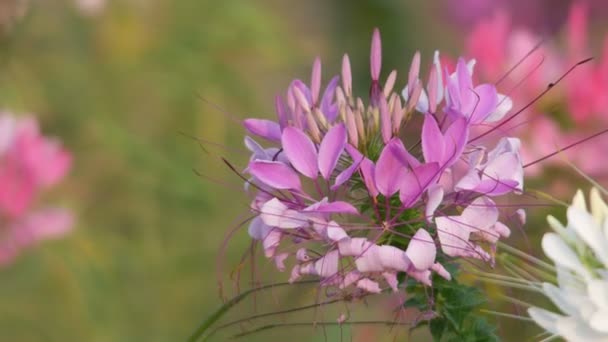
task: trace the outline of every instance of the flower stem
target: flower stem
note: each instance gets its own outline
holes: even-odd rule
[[[249,289],[232,298],[232,299],[228,301],[218,309],[210,316],[200,324],[193,334],[188,338],[187,342],[195,342],[204,335],[211,326],[225,315],[231,308],[239,303],[251,294],[260,291],[272,288],[290,285],[304,284],[315,283],[315,280],[307,280],[309,281],[304,281],[292,283],[287,282],[271,284]]]

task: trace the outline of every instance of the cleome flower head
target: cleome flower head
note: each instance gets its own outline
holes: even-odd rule
[[[321,60],[314,61],[310,83],[295,79],[289,86],[285,96],[276,97],[277,121],[251,118],[244,121],[244,126],[254,138],[246,137],[245,144],[252,154],[244,172],[250,176],[245,189],[252,197],[250,209],[253,214],[249,228],[250,237],[262,243],[266,257],[272,259],[281,272],[290,265],[290,282],[305,276],[318,276],[321,285],[365,293],[374,293],[389,288],[397,291],[403,275],[431,286],[433,272],[448,280],[451,276],[442,264],[451,257],[475,258],[492,264],[495,242],[511,233],[501,221],[495,197],[523,191],[523,174],[518,139],[504,136],[487,146],[470,132],[484,130],[502,119],[511,108],[511,100],[490,84],[475,85],[472,78],[475,61],[459,59],[454,71],[441,66],[438,51],[434,56],[426,85],[420,79],[421,56],[417,52],[412,61],[406,83],[400,95],[393,91],[397,82],[396,71],[390,72],[385,81],[381,81],[381,43],[379,31],[375,29],[371,42],[369,102],[355,95],[348,55],[343,56],[341,77],[335,76],[322,88]]]
[[[548,332],[572,341],[604,341],[608,339],[608,272],[608,206],[601,198],[598,189],[592,189],[590,195],[590,209],[588,209],[583,194],[579,190],[567,212],[568,224],[564,227],[560,222],[551,216],[548,217],[548,222],[555,232],[545,234],[542,240],[542,247],[545,254],[554,262],[557,273],[557,285],[543,282],[542,291],[559,309],[559,314],[536,307],[529,308],[528,313],[534,321]]]

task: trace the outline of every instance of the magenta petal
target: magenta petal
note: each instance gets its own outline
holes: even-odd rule
[[[320,107],[321,111],[329,122],[334,122],[338,114],[338,108],[337,104],[332,101],[334,101],[335,93],[339,81],[339,77],[335,75],[330,81],[327,86],[321,99]]]
[[[412,155],[407,151],[400,139],[394,137],[387,146],[398,160],[402,163],[402,165],[406,167],[415,168],[422,164]]]
[[[446,131],[444,139],[445,148],[444,149],[444,154],[442,162],[443,163],[442,167],[445,168],[450,166],[456,162],[461,155],[468,141],[469,127],[467,121],[463,118],[459,118],[455,121],[454,121]]]
[[[280,127],[285,128],[288,124],[289,117],[285,102],[281,96],[277,95],[275,98],[275,108],[277,115]]]
[[[354,161],[360,161],[360,168],[361,174],[367,189],[371,196],[376,197],[378,194],[378,190],[375,183],[375,165],[355,148],[351,145],[347,143],[346,149],[349,154]]]
[[[400,189],[400,199],[403,207],[410,207],[419,200],[426,189],[437,181],[440,173],[438,163],[428,163],[420,166],[407,173],[401,178]]]
[[[424,229],[419,229],[410,241],[406,251],[406,254],[414,266],[418,270],[425,270],[430,268],[435,261],[436,251],[435,243],[429,233]]]
[[[254,161],[249,164],[249,172],[255,177],[272,188],[279,189],[292,189],[301,190],[301,185],[300,180],[297,174],[288,166],[281,162],[265,161],[257,160],[259,161]]]
[[[351,178],[354,173],[358,170],[362,160],[358,160],[360,161],[354,161],[351,165],[336,176],[334,185],[331,188],[332,191],[334,191]]]
[[[387,197],[391,196],[397,192],[401,183],[402,179],[406,172],[406,168],[397,156],[398,155],[391,150],[391,145],[398,145],[405,151],[401,142],[397,137],[389,142],[389,144],[384,147],[376,164],[375,171],[375,184],[380,193]]]
[[[318,157],[315,145],[305,133],[299,129],[292,127],[287,127],[283,132],[282,139],[281,137],[282,146],[287,157],[295,169],[307,177],[313,179],[317,178],[318,172],[317,161]]]
[[[271,141],[275,141],[277,142],[281,140],[281,129],[279,124],[273,121],[262,119],[247,119],[243,121],[244,127],[251,133],[253,134]]]
[[[318,159],[318,167],[322,175],[326,180],[329,179],[344,149],[347,139],[345,126],[342,124],[333,127],[327,132],[320,145]]]
[[[445,141],[443,135],[440,130],[433,115],[427,114],[424,117],[424,123],[422,129],[422,149],[424,158],[427,163],[432,162],[443,162]]]

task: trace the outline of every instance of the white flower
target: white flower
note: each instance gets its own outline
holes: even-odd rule
[[[560,313],[554,313],[534,306],[528,310],[530,317],[539,325],[547,331],[571,341],[608,341],[608,206],[601,198],[598,189],[592,189],[590,195],[590,209],[588,210],[582,191],[578,191],[567,211],[568,224],[564,227],[558,220],[551,216],[548,217],[548,222],[555,232],[545,234],[542,241],[543,252],[554,262],[557,272],[557,286],[544,282],[541,290],[559,309]]]

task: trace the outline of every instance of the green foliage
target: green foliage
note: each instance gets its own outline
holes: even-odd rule
[[[480,290],[475,287],[460,283],[454,278],[457,274],[456,266],[448,264],[447,267],[454,279],[448,281],[436,275],[433,280],[433,294],[432,301],[429,300],[427,290],[415,280],[408,280],[406,291],[412,297],[405,302],[404,306],[417,308],[422,312],[433,312],[437,316],[428,322],[422,323],[421,326],[428,326],[434,341],[497,341],[498,337],[494,334],[494,329],[478,312],[479,307],[486,302],[486,297]]]

